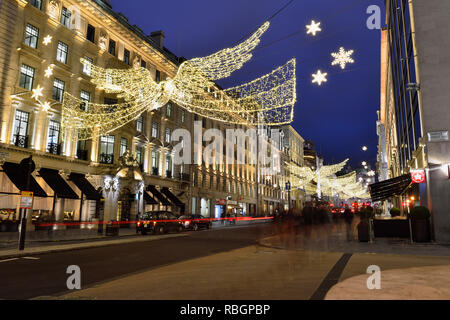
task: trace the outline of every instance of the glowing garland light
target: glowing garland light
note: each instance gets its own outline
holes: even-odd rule
[[[333,61],[331,65],[333,66],[338,65],[340,65],[341,69],[345,69],[347,64],[351,64],[355,62],[351,57],[355,50],[351,50],[347,51],[342,47],[341,46],[338,53],[331,53],[332,57],[336,60]]]
[[[77,129],[79,140],[87,140],[95,136],[107,134],[121,127],[140,116],[143,112],[158,109],[171,101],[191,112],[207,118],[231,124],[252,126],[261,124],[272,126],[290,124],[293,120],[296,97],[296,63],[295,58],[270,73],[246,84],[225,90],[219,88],[213,81],[228,77],[252,58],[252,53],[271,24],[267,21],[248,39],[232,48],[225,49],[204,58],[196,58],[183,62],[180,66],[175,77],[156,83],[150,71],[144,68],[118,69],[103,69],[83,59],[80,61],[85,65],[90,64],[92,83],[107,93],[116,94],[121,102],[114,105],[88,103],[88,109],[79,107],[84,102],[68,93],[64,94],[62,113],[62,126],[68,128]]]

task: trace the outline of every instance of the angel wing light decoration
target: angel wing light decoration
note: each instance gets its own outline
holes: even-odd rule
[[[252,35],[246,40],[234,47],[225,49],[206,57],[192,59],[181,63],[173,80],[169,78],[158,83],[154,80],[150,71],[144,68],[118,69],[107,69],[90,65],[92,81],[99,89],[103,89],[107,93],[116,94],[120,102],[112,105],[88,103],[87,108],[84,102],[68,93],[64,95],[62,114],[62,124],[66,129],[77,131],[79,140],[86,140],[93,137],[107,134],[138,118],[143,112],[158,109],[171,101],[193,113],[218,121],[242,125],[255,125],[262,124],[270,126],[286,124],[293,122],[294,106],[296,99],[296,62],[294,58],[271,73],[246,84],[225,90],[220,89],[214,81],[227,78],[252,58],[252,51],[257,47],[263,34],[268,30],[270,23],[266,22]],[[83,65],[90,64],[87,60],[81,59]]]

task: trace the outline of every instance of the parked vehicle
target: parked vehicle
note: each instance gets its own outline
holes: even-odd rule
[[[184,229],[182,222],[173,213],[166,211],[159,211],[155,212],[148,212],[142,215],[139,219],[137,223],[137,231],[144,235],[150,232],[157,234],[163,234],[171,231],[182,232]]]
[[[178,219],[181,220],[183,224],[185,229],[197,231],[202,228],[211,229],[212,225],[211,219],[209,219],[201,215],[197,214],[195,215],[186,216],[182,216]]]

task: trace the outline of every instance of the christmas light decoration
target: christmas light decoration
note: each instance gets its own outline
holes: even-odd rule
[[[106,135],[140,116],[143,112],[157,109],[171,101],[193,113],[215,120],[232,124],[252,126],[261,124],[272,126],[291,123],[293,119],[293,107],[296,101],[296,63],[295,58],[270,73],[246,84],[225,90],[221,89],[212,81],[228,77],[252,57],[252,52],[259,43],[261,37],[271,24],[266,21],[250,38],[234,47],[222,50],[212,55],[183,62],[180,66],[175,77],[156,83],[148,69],[136,67],[129,69],[103,69],[81,58],[83,65],[90,64],[92,82],[107,93],[116,94],[122,103],[111,105],[89,103],[87,110],[79,107],[84,102],[68,93],[64,94],[62,127],[77,129],[81,140],[89,139],[96,135]]]
[[[43,88],[39,85],[34,89],[32,91],[32,99],[40,100],[38,99],[43,96]]]
[[[50,65],[49,65],[45,71],[45,76],[46,78],[50,78],[53,74],[54,65],[52,64]]]
[[[347,51],[342,47],[341,46],[338,53],[333,53],[331,54],[334,59],[336,59],[332,62],[332,66],[339,65],[340,65],[341,69],[345,69],[347,64],[350,64],[355,62],[351,57],[351,56],[354,52],[354,50],[351,50]]]
[[[46,102],[40,105],[42,105],[42,110],[46,112],[48,112],[51,108],[51,104],[48,102]]]
[[[52,36],[48,35],[43,39],[43,44],[46,46],[52,42]]]
[[[327,78],[328,73],[322,73],[321,70],[318,70],[317,73],[312,75],[313,77],[312,83],[316,83],[320,86],[321,86],[323,82],[327,82]]]
[[[320,27],[321,22],[316,23],[313,19],[311,23],[311,24],[306,26],[307,30],[307,34],[313,34],[311,35],[316,36],[316,33],[322,31],[322,29]]]

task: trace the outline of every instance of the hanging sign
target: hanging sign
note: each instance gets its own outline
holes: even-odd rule
[[[420,183],[425,183],[426,180],[425,175],[425,170],[412,170],[411,173],[411,178],[413,183],[422,184]]]

